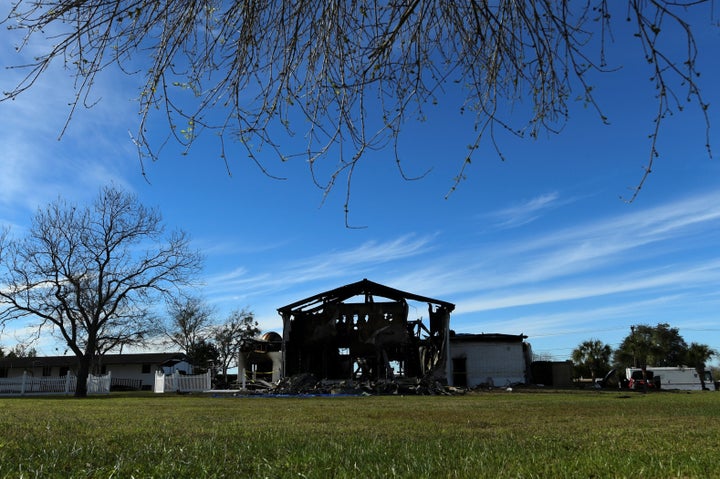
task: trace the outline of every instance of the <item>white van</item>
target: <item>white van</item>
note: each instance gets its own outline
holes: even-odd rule
[[[710,371],[704,371],[702,378],[694,368],[681,366],[675,367],[657,367],[648,366],[645,371],[653,373],[647,375],[651,377],[655,385],[663,389],[694,390],[702,390],[704,380],[704,389],[714,389],[714,381]],[[641,377],[642,369],[638,368],[626,368],[626,378],[632,384],[631,379]]]

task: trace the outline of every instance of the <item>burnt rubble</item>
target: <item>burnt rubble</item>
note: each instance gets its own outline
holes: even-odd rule
[[[320,395],[347,395],[351,396],[366,395],[451,395],[465,393],[464,389],[451,387],[434,378],[429,376],[421,378],[406,378],[371,380],[320,380],[310,373],[300,373],[280,380],[276,385],[264,382],[253,384],[252,388],[240,393],[285,396]]]

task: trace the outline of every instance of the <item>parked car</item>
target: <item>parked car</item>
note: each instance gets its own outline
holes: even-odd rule
[[[645,370],[633,368],[626,368],[627,387],[630,389],[637,390],[656,389],[660,388],[659,378],[655,376],[654,372],[651,370]]]

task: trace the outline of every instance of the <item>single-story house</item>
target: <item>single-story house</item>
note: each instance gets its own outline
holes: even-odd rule
[[[171,374],[177,371],[183,374],[192,374],[192,367],[184,353],[134,353],[132,354],[109,354],[99,357],[93,368],[96,373],[101,374],[111,373],[112,387],[134,389],[153,389],[156,371],[162,371],[166,374]],[[0,358],[0,378],[7,378],[20,377],[25,373],[38,377],[56,377],[65,376],[69,372],[76,373],[78,366],[76,356],[46,356],[44,357],[6,357]]]

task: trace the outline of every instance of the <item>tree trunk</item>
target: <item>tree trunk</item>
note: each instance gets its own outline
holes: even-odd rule
[[[91,363],[92,356],[88,355],[84,355],[79,357],[77,377],[76,378],[76,387],[74,396],[77,398],[83,398],[87,397],[87,381]]]

